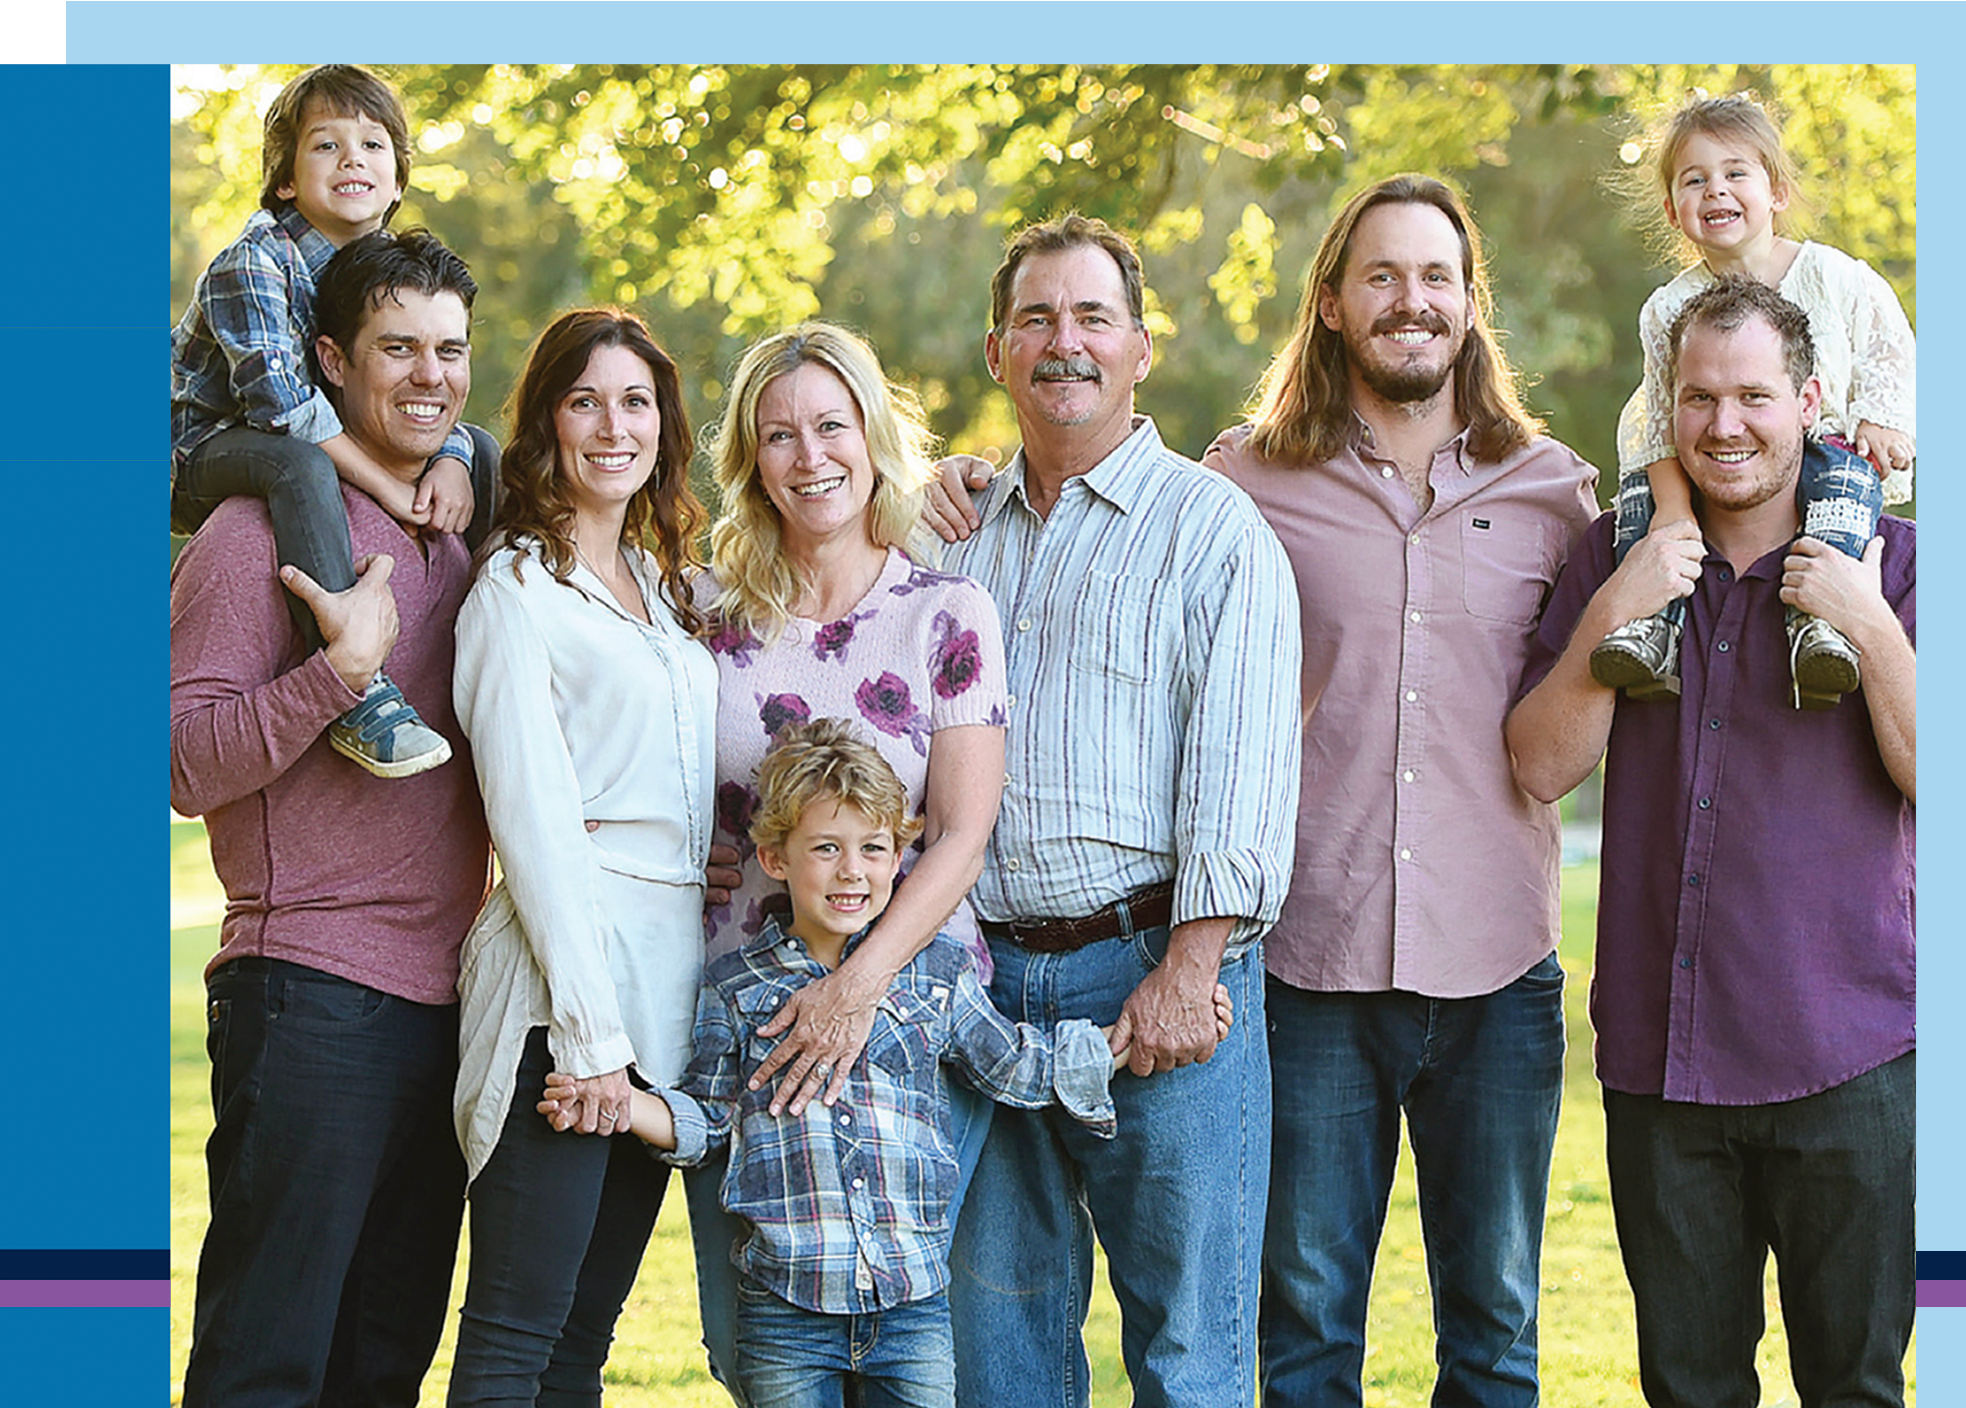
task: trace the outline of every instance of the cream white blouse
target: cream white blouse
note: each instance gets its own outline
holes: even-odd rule
[[[651,1084],[673,1084],[687,1059],[703,947],[702,884],[709,842],[715,759],[716,669],[708,649],[681,630],[660,594],[657,566],[637,550],[626,553],[653,625],[635,620],[583,564],[563,583],[522,543],[501,548],[481,571],[458,617],[454,696],[460,725],[469,739],[502,878],[463,946],[460,980],[461,1060],[453,1114],[472,1178],[488,1160],[513,1100],[519,1059],[529,1028],[544,1024],[556,1068],[582,1077],[631,1066]]]

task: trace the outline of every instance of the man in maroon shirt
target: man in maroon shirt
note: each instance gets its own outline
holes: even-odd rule
[[[457,1061],[456,985],[460,944],[487,889],[489,843],[468,751],[419,776],[384,782],[337,755],[327,726],[356,703],[383,662],[440,733],[461,740],[450,702],[454,623],[471,571],[461,538],[407,529],[365,493],[343,486],[360,581],[332,595],[287,568],[289,584],[317,615],[326,647],[309,650],[287,612],[264,503],[237,497],[220,506],[177,558],[171,582],[171,791],[176,810],[205,817],[227,904],[219,949],[206,972],[215,1129],[207,1147],[211,1218],[200,1259],[185,1405],[414,1404],[443,1325],[462,1206],[463,1168],[450,1116]],[[457,418],[469,387],[469,308],[476,289],[462,261],[425,232],[374,233],[341,249],[323,273],[317,306],[320,368],[350,436],[405,484],[413,484]]]
[[[1615,1219],[1635,1302],[1643,1391],[1654,1408],[1754,1404],[1766,1256],[1775,1250],[1795,1383],[1803,1403],[1899,1403],[1914,1304],[1914,1053],[1915,527],[1899,518],[1857,526],[1861,561],[1799,532],[1796,486],[1807,461],[1844,452],[1806,439],[1819,402],[1806,314],[1753,279],[1726,279],[1689,301],[1671,331],[1676,450],[1698,491],[1699,523],[1651,535],[1614,568],[1608,514],[1572,556],[1546,612],[1508,735],[1521,785],[1536,797],[1560,797],[1606,756],[1604,851],[1593,1006]],[[1606,631],[1681,597],[1688,601],[1681,697],[1675,706],[1622,700],[1590,678],[1587,654]],[[1815,613],[1843,631],[1863,654],[1862,707],[1802,713],[1791,697],[1784,605]]]

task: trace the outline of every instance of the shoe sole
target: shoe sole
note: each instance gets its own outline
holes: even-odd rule
[[[1647,698],[1667,694],[1676,697],[1680,691],[1677,676],[1659,676],[1644,659],[1623,649],[1600,647],[1592,652],[1589,662],[1591,675],[1600,684],[1613,689],[1625,689],[1631,698]]]
[[[1795,682],[1798,693],[1804,696],[1840,696],[1854,691],[1860,683],[1860,670],[1857,663],[1834,651],[1820,651],[1797,661],[1795,669]]]
[[[398,779],[416,775],[435,768],[449,761],[452,755],[452,750],[447,740],[439,739],[440,747],[407,759],[385,762],[363,754],[357,749],[331,735],[329,739],[332,748],[373,775],[386,779]]]

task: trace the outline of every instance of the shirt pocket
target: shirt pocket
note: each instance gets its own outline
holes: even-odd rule
[[[752,1072],[788,1034],[781,1033],[768,1037],[759,1036],[759,1028],[776,1016],[797,989],[793,983],[777,980],[768,980],[749,985],[735,995],[734,1004],[741,1027],[739,1038],[743,1060],[742,1078],[748,1080]]]
[[[1144,577],[1089,570],[1072,603],[1070,616],[1072,637],[1071,663],[1076,672],[1124,685],[1149,684],[1163,656],[1161,637],[1176,610],[1172,592],[1160,581]]]
[[[931,995],[897,985],[882,998],[866,1048],[866,1060],[901,1080],[919,1079],[919,1073],[933,1070],[938,1059],[935,1032],[941,1013],[941,1004]]]
[[[1543,525],[1508,516],[1475,512],[1462,517],[1460,535],[1465,609],[1474,617],[1521,626],[1532,626],[1538,618],[1552,572],[1547,549],[1548,537]]]

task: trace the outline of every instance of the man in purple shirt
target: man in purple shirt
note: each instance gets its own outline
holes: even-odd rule
[[[1437,1331],[1438,1403],[1531,1406],[1538,1400],[1537,1309],[1541,1241],[1564,1058],[1558,891],[1558,815],[1515,785],[1502,731],[1541,608],[1573,540],[1595,515],[1594,471],[1526,414],[1492,331],[1478,233],[1460,200],[1438,180],[1401,175],[1359,194],[1336,217],[1318,251],[1294,335],[1273,364],[1255,423],[1225,433],[1204,459],[1247,490],[1284,544],[1295,574],[1303,626],[1303,761],[1294,872],[1279,922],[1265,940],[1274,1127],[1259,1329],[1265,1405],[1358,1405],[1371,1277],[1405,1118],[1416,1161]]]
[[[411,778],[386,782],[337,758],[326,734],[383,665],[423,703],[431,726],[460,739],[451,703],[455,619],[469,583],[470,557],[460,538],[405,526],[363,492],[342,486],[360,580],[332,595],[289,567],[285,581],[316,613],[325,647],[309,648],[288,614],[265,503],[240,496],[221,503],[179,555],[171,577],[171,801],[180,813],[204,816],[227,903],[219,949],[206,971],[215,1128],[207,1147],[211,1217],[199,1261],[185,1407],[270,1408],[328,1403],[413,1405],[442,1330],[463,1203],[464,1169],[450,1115],[458,1052],[456,992],[460,944],[488,888],[489,839],[468,755]],[[412,485],[460,414],[469,384],[469,307],[476,289],[462,261],[425,232],[375,233],[347,244],[325,268],[318,297],[319,359],[346,431],[386,470]]]
[[[1521,784],[1535,796],[1560,797],[1606,757],[1604,854],[1593,1006],[1615,1220],[1635,1303],[1643,1391],[1654,1408],[1755,1404],[1766,1255],[1775,1250],[1795,1383],[1803,1403],[1903,1403],[1902,1368],[1914,1313],[1914,1055],[1915,527],[1884,517],[1860,560],[1803,536],[1795,492],[1805,457],[1842,452],[1806,439],[1820,400],[1806,315],[1763,284],[1730,277],[1692,299],[1670,330],[1676,449],[1698,492],[1699,523],[1651,535],[1614,568],[1610,516],[1598,521],[1566,569],[1540,629],[1524,696],[1507,728]],[[1605,631],[1684,596],[1688,607],[1677,705],[1623,701],[1590,678],[1587,654]],[[1862,708],[1800,713],[1792,703],[1784,606],[1803,608],[1842,630],[1863,655]]]

